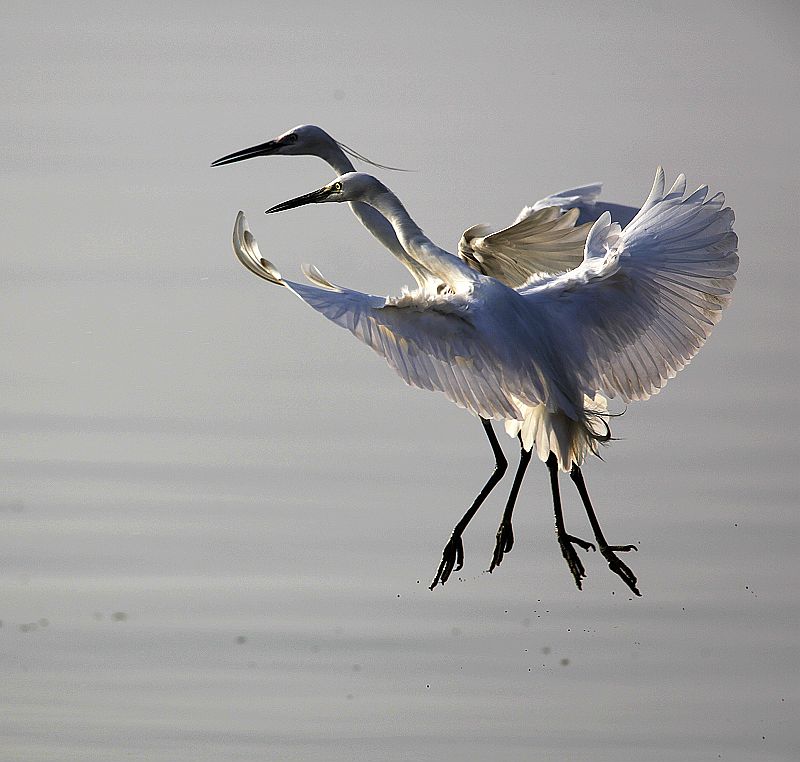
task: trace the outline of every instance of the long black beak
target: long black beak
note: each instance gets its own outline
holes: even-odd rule
[[[264,143],[238,151],[220,158],[211,163],[211,167],[215,167],[237,162],[260,156],[267,156],[274,152],[280,145],[277,140],[271,140]]]
[[[266,214],[283,211],[312,203],[318,203],[323,201],[334,192],[332,186],[326,186],[312,192],[281,203],[265,211]]]

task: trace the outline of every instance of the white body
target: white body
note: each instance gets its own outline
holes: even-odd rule
[[[718,321],[733,289],[738,261],[732,211],[725,208],[722,193],[706,201],[706,187],[684,198],[685,180],[681,175],[667,194],[661,168],[643,208],[623,232],[605,213],[591,228],[581,265],[564,274],[536,276],[515,289],[471,269],[460,259],[434,245],[415,224],[397,198],[374,177],[358,173],[347,174],[325,188],[325,201],[365,201],[390,221],[406,254],[431,275],[417,291],[392,298],[371,296],[330,284],[314,270],[309,271],[315,287],[283,280],[273,266],[261,256],[240,212],[234,231],[234,251],[242,263],[259,276],[289,288],[314,309],[348,330],[383,356],[409,385],[443,392],[452,402],[485,418],[516,421],[528,449],[537,441],[537,454],[544,460],[551,450],[564,470],[581,463],[587,453],[596,449],[604,404],[599,392],[628,401],[650,397],[691,360]]]
[[[511,287],[523,286],[533,275],[560,273],[578,266],[582,260],[585,242],[591,225],[608,205],[597,202],[603,185],[595,183],[553,194],[522,209],[511,226],[497,231],[487,224],[474,225],[464,232],[458,244],[458,255],[471,269],[494,278]],[[574,424],[571,420],[548,414],[542,406],[528,406],[518,400],[519,408],[524,411],[524,422],[513,417],[507,420],[506,429],[510,436],[520,435],[524,447],[529,451],[538,440],[537,453],[544,461],[549,451],[571,451],[579,463],[588,451],[597,451],[597,442],[608,429],[593,416],[594,425],[588,429]],[[355,169],[347,154],[378,167],[392,169],[373,162],[336,140],[316,125],[300,125],[269,141],[219,159],[212,167],[261,156],[280,156],[312,155],[323,159],[340,175],[351,173]],[[407,268],[414,278],[420,293],[435,292],[442,284],[398,236],[394,228],[410,219],[404,211],[390,220],[370,202],[352,199],[349,204],[354,214],[373,236]],[[585,408],[601,415],[607,410],[606,400],[600,395],[585,399]],[[611,203],[611,208],[628,220],[637,212],[634,208]],[[576,443],[571,449],[565,442]],[[579,217],[584,224],[576,226]]]

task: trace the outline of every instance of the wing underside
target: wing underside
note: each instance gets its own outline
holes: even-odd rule
[[[527,216],[522,216],[510,227],[494,232],[486,225],[476,225],[464,232],[459,244],[459,255],[481,273],[497,279],[513,288],[522,285],[534,274],[563,272],[577,266],[582,258],[585,239],[591,225],[575,226],[579,213],[576,208],[563,214],[556,206],[537,210],[527,209]]]
[[[685,198],[685,178],[681,175],[666,194],[663,171],[660,167],[651,193],[641,211],[622,232],[606,214],[598,220],[588,238],[584,260],[578,268],[561,276],[542,280],[520,289],[552,342],[556,343],[563,370],[588,394],[598,390],[630,400],[645,399],[656,392],[691,360],[710,334],[730,300],[738,265],[737,238],[732,229],[734,213],[725,207],[722,193],[708,198],[705,186]]]
[[[473,326],[458,298],[438,298],[422,295],[407,295],[404,299],[389,300],[336,286],[322,276],[316,268],[307,268],[306,273],[317,285],[300,284],[282,278],[273,264],[261,256],[257,243],[248,229],[244,215],[240,212],[234,228],[233,245],[237,257],[250,271],[268,281],[287,287],[308,305],[336,324],[346,329],[386,359],[387,363],[410,385],[424,389],[441,391],[454,403],[487,419],[515,419],[521,415],[510,394],[504,390],[501,366],[489,347]]]

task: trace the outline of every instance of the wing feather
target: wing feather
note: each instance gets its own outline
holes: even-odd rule
[[[475,269],[512,287],[519,287],[535,274],[563,272],[577,266],[582,258],[585,239],[591,225],[575,226],[580,211],[572,209],[562,214],[556,206],[538,209],[526,207],[513,225],[492,233],[490,226],[483,224],[474,226],[465,231],[459,243],[459,255]]]
[[[531,207],[525,208],[533,211],[549,207],[564,208],[569,208],[583,206],[591,206],[596,202],[602,190],[602,183],[598,182],[566,190],[553,194],[538,201]]]
[[[465,316],[456,299],[420,302],[426,297],[407,297],[398,305],[390,300],[339,287],[334,290],[283,280],[283,284],[307,304],[333,322],[348,330],[364,343],[386,359],[388,363],[409,385],[442,392],[456,404],[486,418],[515,419],[520,417],[520,412],[509,394],[503,391],[500,366],[490,347]]]
[[[710,334],[730,300],[738,264],[736,233],[732,232],[733,211],[725,207],[722,193],[708,199],[705,185],[684,199],[685,179],[681,174],[666,194],[664,172],[659,168],[651,191],[640,212],[621,233],[604,213],[588,235],[583,263],[570,273],[537,281],[519,289],[549,337],[557,346],[564,371],[579,381],[590,395],[599,389],[627,400],[645,399],[656,392],[691,360]]]

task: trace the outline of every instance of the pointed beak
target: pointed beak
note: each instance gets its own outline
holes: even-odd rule
[[[276,140],[271,140],[264,143],[238,151],[220,158],[211,163],[211,167],[215,167],[233,163],[260,156],[267,156],[271,154],[280,147],[280,143]]]
[[[266,214],[279,212],[305,205],[313,203],[320,203],[333,193],[332,186],[326,186],[312,192],[281,203],[265,211]]]

